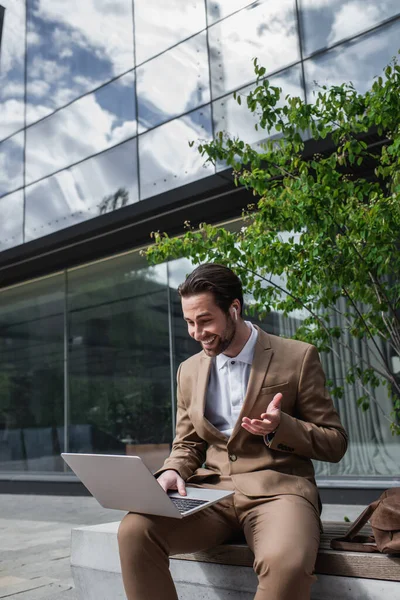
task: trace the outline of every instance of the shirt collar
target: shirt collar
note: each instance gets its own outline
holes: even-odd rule
[[[216,356],[216,365],[219,371],[227,364],[229,360],[233,360],[236,362],[240,362],[251,365],[253,361],[253,359],[256,341],[257,341],[258,333],[257,329],[253,326],[251,322],[245,321],[246,325],[251,329],[251,334],[245,345],[242,349],[240,353],[235,357],[229,357],[222,353]]]

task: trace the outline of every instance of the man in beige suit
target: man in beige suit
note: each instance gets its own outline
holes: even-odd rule
[[[168,556],[175,554],[207,549],[243,534],[255,557],[254,566],[259,582],[255,600],[309,600],[320,534],[319,501],[311,459],[335,462],[340,460],[346,451],[347,437],[325,387],[325,379],[316,348],[308,344],[270,335],[242,319],[243,295],[240,281],[231,270],[219,265],[208,264],[197,267],[179,288],[184,316],[191,336],[201,344],[202,351],[181,364],[178,371],[178,405],[176,434],[170,456],[156,475],[163,490],[174,489],[185,495],[185,483],[235,490],[234,496],[182,520],[130,513],[122,520],[118,536],[124,584],[128,600],[178,600],[168,566]]]

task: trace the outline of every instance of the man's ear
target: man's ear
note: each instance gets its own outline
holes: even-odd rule
[[[241,316],[241,304],[239,300],[237,299],[235,299],[232,305],[232,310],[234,309],[236,313],[237,317]]]
[[[240,316],[240,303],[235,301],[235,302],[231,307],[230,311],[231,317],[233,320],[237,321],[239,316]]]

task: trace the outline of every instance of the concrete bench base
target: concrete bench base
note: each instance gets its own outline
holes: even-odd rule
[[[119,523],[73,529],[72,534],[71,564],[78,600],[125,600],[122,582],[116,534]],[[171,571],[180,600],[253,600],[257,585],[257,578],[250,566],[235,566],[171,558]],[[318,580],[312,590],[312,600],[365,600],[400,599],[400,582],[330,575],[318,575]]]
[[[189,569],[186,561],[171,559],[171,570],[180,600],[254,600],[256,585],[256,578],[253,571],[248,567],[238,567],[215,565],[204,563],[191,563]],[[398,585],[393,582],[324,575],[319,575],[317,583],[313,587],[311,600],[381,600],[386,597],[395,600],[400,592]],[[126,600],[123,588],[121,574],[74,566],[73,574],[78,600]]]
[[[77,600],[127,600],[123,588],[121,573],[115,573],[102,570],[102,571],[85,567],[72,566],[72,571],[75,587]]]
[[[171,572],[178,591],[179,600],[240,600],[254,600],[257,584],[257,577],[251,567],[241,567],[171,559]],[[312,600],[382,600],[382,598],[400,598],[394,594],[400,594],[400,585],[395,582],[382,581],[323,575],[318,575],[318,580],[313,587],[311,596]]]

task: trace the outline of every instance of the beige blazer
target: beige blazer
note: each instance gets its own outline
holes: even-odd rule
[[[311,459],[333,462],[338,462],[343,456],[347,447],[347,436],[325,386],[325,376],[315,347],[305,343],[270,335],[258,328],[258,336],[246,395],[239,418],[229,438],[216,429],[204,416],[207,386],[212,360],[202,351],[181,364],[178,371],[177,410],[176,434],[171,453],[158,473],[168,469],[175,469],[189,483],[207,483],[207,479],[220,475],[230,475],[237,490],[251,497],[265,497],[278,494],[293,494],[302,496],[318,507],[318,496]],[[254,436],[240,426],[242,417],[259,418],[277,392],[283,393],[281,422],[270,444],[266,445],[262,436]]]

